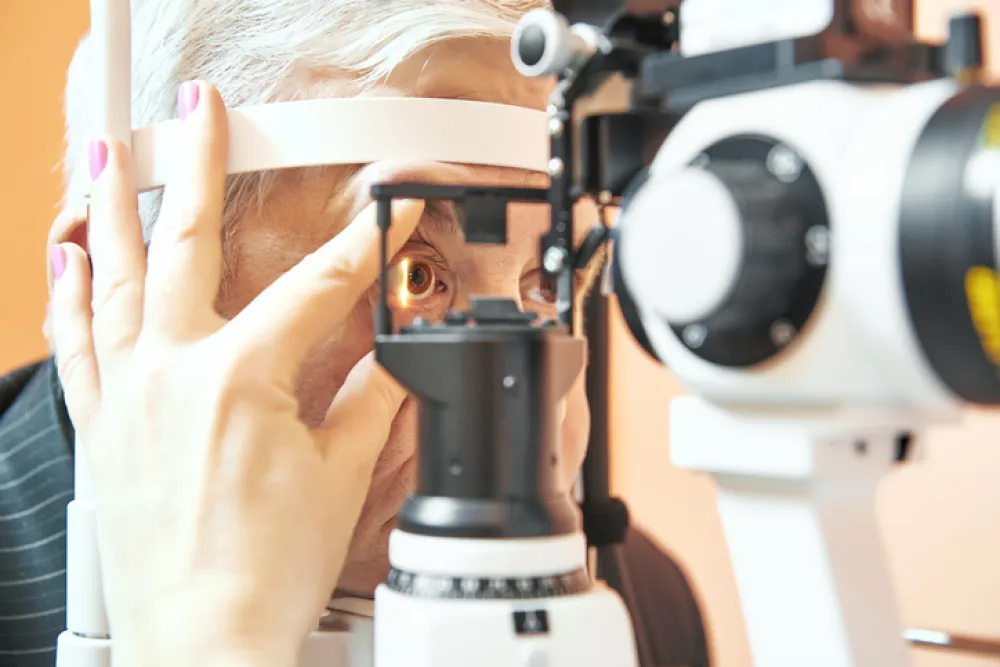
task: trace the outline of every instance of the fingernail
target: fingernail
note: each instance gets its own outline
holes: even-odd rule
[[[96,180],[101,174],[107,165],[108,155],[108,149],[106,143],[100,140],[95,140],[90,142],[88,147],[89,167],[92,180]]]
[[[63,274],[67,265],[67,257],[65,249],[64,249],[61,244],[50,247],[50,260],[52,267],[54,277],[57,281]]]
[[[178,110],[179,116],[183,121],[196,108],[199,101],[199,89],[197,83],[190,81],[183,83],[180,87],[178,93]]]

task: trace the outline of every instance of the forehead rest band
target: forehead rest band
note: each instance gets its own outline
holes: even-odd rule
[[[346,164],[365,164],[382,161],[424,162],[432,161],[546,172],[549,156],[549,139],[545,112],[518,106],[474,101],[425,98],[355,98],[285,102],[228,109],[229,127],[228,175],[297,167]],[[132,130],[131,145],[139,192],[162,188],[183,148],[177,137],[180,120],[172,120]]]

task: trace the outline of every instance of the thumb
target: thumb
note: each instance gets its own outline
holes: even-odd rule
[[[343,477],[345,469],[363,472],[367,481],[389,435],[394,420],[407,394],[391,375],[375,361],[374,352],[370,352],[355,365],[334,400],[323,423],[317,430],[317,444],[336,475]]]

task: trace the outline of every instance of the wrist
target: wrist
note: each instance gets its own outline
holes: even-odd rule
[[[207,640],[194,638],[183,634],[166,633],[143,642],[112,639],[112,667],[296,667],[298,660],[298,648],[283,647],[236,635],[219,632]]]
[[[113,667],[296,667],[302,644],[311,628],[300,630],[291,626],[288,615],[261,613],[260,608],[220,589],[217,585],[198,585],[194,593],[179,596],[161,595],[157,604],[125,609],[114,616],[111,629]]]
[[[153,647],[137,647],[120,651],[115,647],[113,651],[112,667],[296,667],[297,655],[282,654],[278,656],[272,652],[229,647],[198,651],[178,651],[174,650],[160,651]]]

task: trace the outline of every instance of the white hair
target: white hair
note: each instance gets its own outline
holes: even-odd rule
[[[520,16],[532,8],[549,4],[544,0],[132,0],[132,123],[135,128],[175,118],[177,89],[185,80],[203,79],[217,87],[228,107],[321,95],[295,82],[344,77],[352,82],[347,95],[360,93],[385,79],[400,64],[429,46],[455,39],[484,38],[509,39]],[[67,200],[72,201],[89,175],[80,167],[88,136],[89,87],[92,46],[86,36],[79,46],[69,68],[65,100],[66,128],[66,152],[64,162]],[[252,206],[266,199],[273,174],[257,173],[230,177],[227,187],[225,225],[227,229]],[[159,209],[159,190],[140,196],[140,211],[147,242]]]

